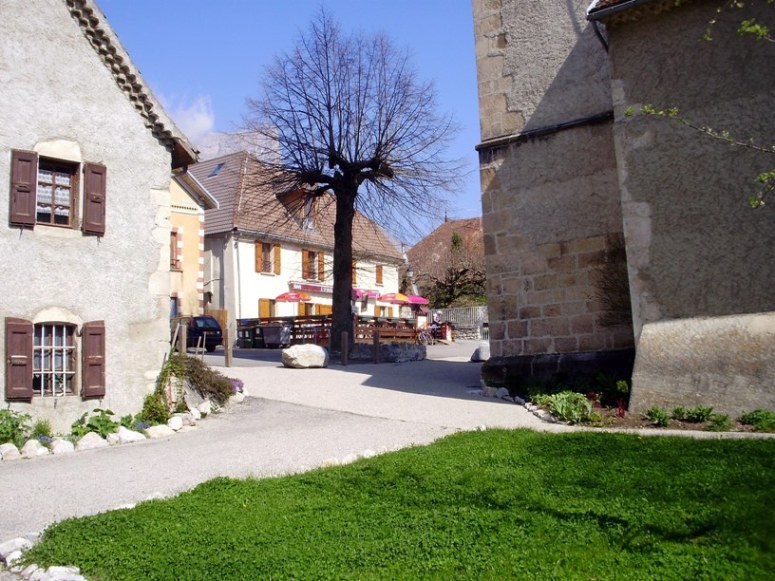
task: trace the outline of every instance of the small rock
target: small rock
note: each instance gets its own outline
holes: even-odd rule
[[[63,566],[51,566],[46,571],[47,579],[51,581],[78,581],[85,579],[82,575],[81,577],[79,568],[71,566],[67,567]]]
[[[173,416],[168,420],[167,425],[171,430],[176,431],[180,430],[183,426],[183,421],[181,417],[177,416]]]
[[[119,444],[120,442],[118,433],[114,432],[112,433],[111,433],[106,436],[106,440],[110,446]]]
[[[486,397],[495,397],[497,393],[497,388],[490,386],[484,386],[482,389],[482,395]]]
[[[362,453],[362,457],[366,459],[371,458],[377,456],[377,452],[369,449],[370,450],[366,450]]]
[[[165,425],[156,425],[150,427],[146,429],[147,436],[151,439],[157,439],[171,436],[175,434],[175,433],[169,426]]]
[[[513,396],[513,398],[514,402],[518,405],[525,405],[525,400],[517,396]]]
[[[246,397],[250,397],[248,396],[250,395],[248,391],[244,386],[241,393]]]
[[[21,458],[21,454],[15,444],[7,443],[0,445],[0,456],[2,456],[3,461],[9,461],[16,460]]]
[[[75,449],[74,445],[71,441],[63,439],[55,439],[51,444],[51,453],[56,455],[59,454],[63,454],[74,453]]]
[[[212,406],[210,400],[205,400],[197,406],[198,410],[203,417],[211,413],[212,413]]]
[[[353,463],[359,460],[359,456],[356,454],[349,454],[347,455],[341,459],[341,464],[343,465]]]
[[[39,440],[35,439],[31,439],[26,442],[22,448],[21,453],[22,457],[27,458],[33,458],[39,456],[48,455],[50,452]]]
[[[241,392],[237,392],[232,395],[230,399],[235,403],[241,403],[244,401],[245,397],[243,393]]]
[[[35,563],[29,565],[21,571],[20,576],[25,579],[29,579],[39,568]]]
[[[7,555],[4,560],[7,567],[12,567],[15,563],[21,559],[22,555],[22,550],[16,550]]]
[[[78,441],[76,445],[76,450],[80,451],[101,448],[108,447],[109,445],[107,441],[94,432],[89,432]]]
[[[484,432],[482,431],[486,431],[487,427],[483,424],[476,427],[477,431]]]
[[[29,540],[22,537],[18,537],[5,542],[0,543],[0,559],[7,561],[8,557],[18,551],[19,552],[30,549],[33,545]]]
[[[128,443],[143,441],[146,439],[145,435],[139,432],[131,430],[123,426],[122,425],[119,429],[117,434],[119,439],[119,442],[123,444]]]
[[[339,466],[340,464],[339,460],[335,458],[330,458],[325,460],[321,463],[321,467],[332,467]]]
[[[177,413],[173,414],[173,417],[178,417],[181,421],[183,426],[195,425],[196,421],[194,418],[192,413],[187,412],[185,413]]]
[[[495,396],[498,398],[503,399],[511,399],[511,397],[510,393],[508,389],[504,387],[502,387],[497,389]]]
[[[189,408],[189,412],[195,422],[201,419],[201,412],[195,407],[190,409]]]

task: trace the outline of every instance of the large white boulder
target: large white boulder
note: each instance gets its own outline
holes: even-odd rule
[[[35,439],[29,439],[24,445],[21,451],[22,456],[25,458],[32,458],[43,455],[48,455],[49,451],[39,440]]]
[[[304,344],[302,345],[295,345],[282,351],[282,362],[285,367],[296,368],[316,368],[327,367],[328,363],[328,351],[324,348],[320,346],[312,344]]]
[[[14,444],[10,443],[0,444],[0,457],[5,461],[9,461],[19,459],[21,458],[21,454],[18,449]]]
[[[75,450],[75,446],[71,441],[57,438],[52,442],[51,446],[51,450],[52,454],[64,454],[73,453]]]
[[[489,341],[481,341],[479,345],[472,355],[470,360],[473,362],[480,362],[487,361],[490,357],[490,346]]]
[[[76,445],[76,450],[80,451],[108,447],[109,445],[108,441],[104,439],[94,432],[89,432],[78,441]]]
[[[119,443],[123,444],[128,443],[136,442],[145,440],[146,438],[142,433],[135,431],[129,429],[121,425],[118,430]]]

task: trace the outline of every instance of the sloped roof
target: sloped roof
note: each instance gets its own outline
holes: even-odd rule
[[[416,278],[419,282],[426,275],[438,276],[442,272],[438,269],[444,269],[449,265],[451,258],[451,246],[453,234],[457,233],[462,239],[464,247],[473,259],[480,260],[482,265],[484,264],[484,256],[483,235],[481,218],[472,218],[446,221],[407,251],[407,256]]]
[[[99,57],[112,74],[119,88],[127,95],[128,99],[145,121],[146,126],[157,140],[171,152],[173,169],[197,161],[198,152],[168,116],[143,79],[139,71],[130,60],[129,56],[94,0],[63,0],[66,6]]]
[[[335,197],[330,194],[323,194],[316,199],[315,227],[311,230],[304,229],[299,214],[293,215],[291,205],[282,203],[279,198],[266,184],[265,166],[246,152],[238,152],[198,163],[189,167],[190,171],[203,186],[218,200],[219,208],[205,211],[205,235],[214,235],[237,230],[266,241],[289,242],[326,250],[334,250]],[[360,212],[356,212],[353,224],[353,251],[356,257],[376,257],[396,263],[402,262],[402,255],[384,231]]]

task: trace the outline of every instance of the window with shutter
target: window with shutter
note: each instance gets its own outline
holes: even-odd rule
[[[318,252],[318,270],[317,274],[318,276],[318,280],[323,281],[325,280],[325,252]]]
[[[106,391],[105,384],[105,330],[104,321],[85,322],[82,329],[82,373],[83,381],[82,398],[99,398],[104,397]]]
[[[281,249],[280,245],[274,245],[274,274],[281,275]]]
[[[9,223],[15,226],[34,227],[36,216],[36,202],[38,155],[34,152],[13,150],[12,155],[10,205]]]
[[[33,380],[32,384],[34,395],[42,397],[56,397],[75,394],[74,388],[76,372],[76,347],[75,342],[76,326],[71,324],[52,322],[34,324],[33,336]]]
[[[92,234],[100,236],[104,235],[106,230],[106,168],[100,164],[87,163],[84,167],[84,192],[83,215],[83,232],[86,234]]]
[[[32,227],[38,224],[43,225],[78,228],[79,194],[78,163],[40,157],[36,152],[15,150],[12,153],[9,223],[13,226]],[[82,231],[86,234],[105,235],[106,168],[100,164],[86,163],[83,168],[83,203],[82,207],[83,223]]]
[[[32,340],[33,326],[31,322],[14,318],[5,318],[6,381],[5,392],[6,401],[30,401],[33,396],[33,364],[32,357],[33,351]]]
[[[302,278],[306,279],[310,279],[310,267],[309,263],[310,251],[302,249]]]
[[[259,299],[259,318],[266,318],[275,316],[275,301],[271,299]]]

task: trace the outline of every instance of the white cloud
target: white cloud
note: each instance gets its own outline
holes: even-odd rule
[[[197,143],[205,136],[213,132],[215,125],[215,116],[209,96],[201,95],[191,99],[184,97],[159,97],[164,107],[176,124],[193,143]]]

